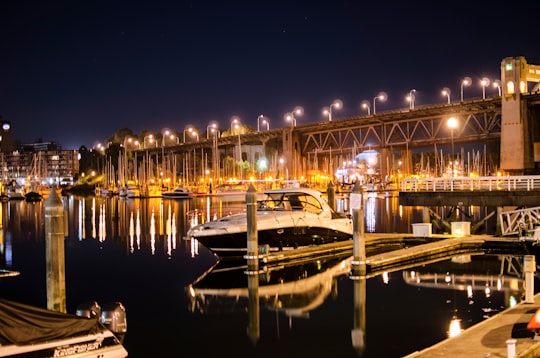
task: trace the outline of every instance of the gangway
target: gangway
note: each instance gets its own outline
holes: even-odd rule
[[[506,211],[499,214],[499,220],[501,227],[501,234],[504,236],[512,235],[527,236],[531,236],[523,233],[528,233],[540,225],[540,207],[531,207],[533,208],[528,208]]]

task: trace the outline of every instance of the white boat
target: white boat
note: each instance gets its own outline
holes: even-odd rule
[[[128,182],[125,188],[126,197],[129,198],[137,198],[141,197],[141,191],[139,185],[133,182]]]
[[[2,325],[0,331],[0,357],[70,357],[85,358],[89,357],[118,358],[128,357],[128,353],[121,343],[121,339],[107,327],[103,320],[112,321],[111,317],[121,316],[118,311],[101,311],[98,305],[99,311],[92,311],[93,315],[86,316],[73,315],[52,311],[15,302],[0,298],[0,321]]]
[[[162,197],[165,198],[175,198],[173,199],[180,198],[187,198],[191,196],[192,194],[189,190],[183,187],[179,186],[178,186],[171,190],[162,192]]]
[[[265,198],[259,201],[256,213],[258,246],[268,245],[268,251],[278,251],[319,244],[348,240],[352,240],[353,233],[351,217],[335,212],[329,205],[320,192],[309,188],[290,188],[264,191]],[[196,240],[219,256],[224,257],[228,256],[243,257],[247,252],[247,213],[242,213],[231,215],[193,227],[187,233],[188,237]]]
[[[22,187],[16,186],[8,186],[6,189],[6,194],[9,200],[23,200],[25,199],[24,190]]]

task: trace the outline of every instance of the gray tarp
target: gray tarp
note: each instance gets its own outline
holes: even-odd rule
[[[98,317],[92,318],[86,318],[52,311],[15,302],[0,298],[0,345],[13,344],[22,345],[42,342],[95,333],[103,330],[104,326],[98,321]]]

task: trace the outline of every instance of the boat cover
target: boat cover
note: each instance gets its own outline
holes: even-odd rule
[[[0,298],[0,345],[14,344],[19,345],[33,344],[42,342],[67,338],[77,336],[98,333],[106,328],[99,322],[98,317],[89,318],[52,311]]]

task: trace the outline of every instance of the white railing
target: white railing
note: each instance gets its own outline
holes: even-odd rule
[[[506,211],[499,214],[499,220],[501,227],[501,235],[514,235],[518,234],[521,236],[528,236],[528,233],[536,227],[540,222],[540,207],[534,207],[532,208],[520,209],[516,210]]]
[[[534,190],[540,190],[540,176],[536,175],[530,175],[526,176],[495,176],[473,177],[461,177],[413,178],[404,179],[401,184],[400,190],[405,192],[428,191],[473,191],[477,190],[488,191],[504,191],[523,190],[527,191]]]

